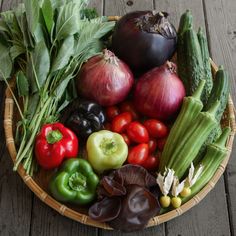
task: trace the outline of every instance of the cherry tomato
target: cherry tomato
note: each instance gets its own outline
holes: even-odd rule
[[[140,123],[136,121],[132,121],[127,127],[127,134],[131,141],[138,143],[147,143],[149,140],[149,135],[147,129]]]
[[[118,133],[122,133],[126,130],[127,126],[131,123],[132,119],[132,116],[130,112],[126,112],[122,113],[114,117],[114,119],[112,121],[111,128],[112,126],[112,131]]]
[[[149,156],[143,164],[142,166],[148,170],[153,171],[157,169],[159,164],[159,158],[153,155]]]
[[[122,102],[120,105],[120,108],[121,112],[130,112],[132,114],[133,120],[137,120],[139,117],[138,113],[137,112],[134,107],[133,103],[129,101],[124,101],[126,102]]]
[[[167,136],[168,134],[168,129],[166,125],[160,121],[153,119],[149,119],[144,122],[144,126],[146,127],[148,131],[150,136],[154,138],[163,138]]]
[[[167,138],[160,138],[162,139],[158,139],[157,142],[157,148],[161,151],[163,151],[166,141]]]
[[[134,164],[141,165],[147,160],[149,153],[148,148],[148,144],[146,144],[142,143],[144,144],[139,144],[136,146],[135,146],[131,149],[130,150],[128,156],[128,163],[130,164]]]
[[[112,121],[114,117],[120,114],[119,108],[116,106],[110,106],[106,108],[106,116],[109,121]]]
[[[129,135],[122,133],[124,134],[121,134],[124,140],[129,147],[131,143],[131,142],[128,136]]]
[[[148,141],[149,151],[150,155],[151,154],[155,151],[157,147],[157,143],[156,139],[150,138],[149,143]]]

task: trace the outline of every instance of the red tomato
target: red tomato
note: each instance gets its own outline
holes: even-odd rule
[[[110,106],[106,108],[106,118],[110,121],[112,121],[114,117],[120,114],[119,108],[116,106]]]
[[[112,126],[112,131],[118,133],[122,133],[126,130],[127,126],[131,123],[132,119],[132,116],[130,112],[126,112],[122,113],[114,117],[114,119],[112,121],[111,128]]]
[[[148,143],[149,149],[149,153],[151,154],[155,151],[157,147],[157,143],[156,139],[151,138]]]
[[[151,171],[153,171],[157,169],[159,164],[159,158],[155,156],[151,155],[152,156],[149,156],[143,164],[142,166],[148,170]]]
[[[163,138],[167,136],[168,134],[168,129],[166,125],[160,121],[153,119],[149,119],[144,122],[144,126],[146,127],[148,131],[150,136],[154,138]]]
[[[160,138],[162,139],[158,139],[157,142],[157,146],[160,151],[162,151],[164,148],[166,141],[167,138]]]
[[[124,101],[126,102],[122,102],[120,105],[120,108],[121,112],[130,112],[132,114],[133,120],[137,120],[139,117],[138,113],[137,112],[134,107],[133,103],[129,101]]]
[[[148,151],[148,144],[140,144],[136,146],[131,149],[130,150],[128,156],[128,163],[130,164],[134,164],[141,165],[145,162],[148,157],[149,152]]]
[[[131,141],[138,143],[147,143],[149,140],[149,135],[147,129],[140,123],[136,121],[132,122],[127,126],[127,134]]]
[[[128,136],[126,135],[128,134],[121,134],[124,140],[128,146],[132,143],[131,142]]]

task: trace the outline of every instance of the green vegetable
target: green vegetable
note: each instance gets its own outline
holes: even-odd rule
[[[128,155],[128,147],[123,138],[120,134],[116,133],[106,130],[101,130],[103,131],[95,132],[90,135],[87,141],[86,147],[87,149],[88,159],[90,163],[93,167],[98,173],[101,173],[106,170],[115,169],[120,168],[126,160]]]
[[[203,165],[203,171],[200,176],[198,180],[196,182],[191,188],[191,194],[187,197],[183,198],[182,201],[183,203],[187,201],[200,191],[210,180],[213,176],[221,163],[226,156],[228,152],[227,148],[225,146],[226,142],[231,130],[227,126],[223,131],[222,135],[219,137],[215,143],[207,145],[207,150],[206,154],[197,168],[196,166],[196,170],[199,168],[200,164]]]
[[[59,113],[65,107],[77,96],[73,79],[78,73],[83,63],[93,56],[99,53],[103,48],[102,38],[113,29],[115,22],[107,22],[107,17],[99,17],[91,20],[92,12],[86,8],[86,1],[82,0],[53,1],[47,0],[38,1],[36,0],[26,0],[15,10],[1,13],[0,27],[0,77],[8,84],[7,80],[13,74],[17,74],[17,85],[18,95],[22,97],[23,102],[21,111],[17,99],[13,96],[18,107],[21,119],[18,124],[16,136],[17,136],[19,145],[14,170],[18,167],[19,163],[23,163],[27,173],[32,175],[36,166],[35,160],[33,157],[33,150],[35,137],[43,124],[58,121]],[[90,13],[89,20],[83,12]]]
[[[227,72],[224,70],[223,66],[220,66],[219,69],[216,74],[214,81],[213,88],[210,95],[209,99],[205,107],[204,108],[205,111],[209,109],[210,107],[214,102],[214,101],[219,100],[220,102],[219,108],[217,109],[215,117],[219,123],[222,117],[222,116],[227,104],[229,95],[229,80]],[[206,141],[201,148],[197,158],[193,162],[198,163],[201,159],[205,153],[207,144],[214,142],[220,135],[222,131],[221,130],[220,123],[216,128],[212,130]]]
[[[179,114],[172,128],[171,129],[169,134],[161,156],[159,169],[161,173],[164,173],[165,169],[166,166],[173,153],[178,145],[179,141],[182,139],[186,132],[192,122],[193,119],[198,116],[203,107],[203,105],[200,99],[203,90],[204,88],[205,82],[203,79],[199,85],[197,89],[192,96],[184,98],[180,113]]]
[[[51,178],[49,187],[53,197],[59,201],[64,202],[72,203],[82,205],[87,204],[94,200],[96,194],[96,190],[99,180],[98,176],[94,173],[92,168],[86,160],[78,158],[72,158],[65,161],[62,166],[55,175]]]
[[[187,76],[189,79],[189,91],[190,95],[193,94],[201,80],[205,79],[205,74],[201,50],[196,32],[192,29],[192,28],[185,31],[184,36],[184,42],[186,53],[186,58]],[[207,101],[211,91],[209,89],[208,91],[208,86],[205,86],[204,90],[202,94],[202,99],[204,105]]]
[[[195,119],[194,118],[183,136],[178,136],[178,142],[173,153],[172,153],[168,163],[167,164],[167,168],[173,169],[175,171],[175,175],[180,179],[181,179],[189,167],[191,163],[197,155],[198,152],[212,130],[217,126],[217,122],[214,116],[217,109],[218,109],[219,103],[217,100],[210,109],[206,112],[200,112],[198,116]]]
[[[208,101],[205,107],[204,106],[204,110],[208,110],[211,105],[217,100],[221,101],[220,102],[220,105],[216,112],[216,114],[215,116],[217,121],[220,121],[227,104],[229,96],[229,81],[228,74],[224,68],[222,67],[224,66],[219,66],[219,68],[216,74],[214,81],[213,88]]]
[[[213,81],[211,67],[209,53],[208,47],[208,43],[206,38],[203,32],[203,29],[200,27],[197,34],[199,43],[201,50],[201,52],[203,63],[205,75],[204,80],[205,78],[206,82],[205,88],[207,92],[207,96],[209,97],[211,91],[213,86]]]
[[[187,69],[186,64],[187,64],[186,59],[186,53],[184,41],[184,33],[185,33],[187,29],[192,28],[193,22],[193,18],[191,13],[190,10],[188,10],[181,16],[180,20],[178,32],[177,54],[177,62],[178,74],[182,81],[183,81],[186,91],[187,94],[189,94],[188,87],[189,89],[189,80],[186,69]]]

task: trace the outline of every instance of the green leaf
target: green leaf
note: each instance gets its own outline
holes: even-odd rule
[[[44,0],[42,7],[42,11],[46,26],[49,34],[50,34],[51,30],[52,30],[53,22],[53,10],[51,0]]]
[[[63,42],[60,48],[58,53],[53,62],[52,69],[51,68],[51,73],[52,73],[63,68],[64,67],[68,64],[70,59],[74,52],[74,37],[72,36],[68,36]]]
[[[0,44],[0,80],[4,79],[8,79],[10,77],[12,70],[13,67],[10,55],[9,48],[8,48],[1,43]]]
[[[55,39],[59,41],[59,40],[64,39],[69,36],[72,35],[73,35],[78,32],[80,27],[79,22],[79,15],[78,13],[80,9],[78,8],[80,7],[79,4],[69,3],[64,6],[59,8],[59,12],[56,24],[56,35]]]
[[[27,96],[29,93],[29,85],[28,80],[22,71],[19,71],[16,76],[16,80],[18,91],[18,95],[21,96]]]
[[[19,55],[20,57],[20,55],[25,53],[25,48],[24,48],[21,46],[17,45],[13,45],[10,49],[10,55],[13,62]]]
[[[34,50],[30,53],[30,57],[31,59],[28,64],[27,73],[27,77],[31,79],[30,80],[31,89],[33,93],[42,88],[47,78],[49,72],[50,66],[50,58],[48,50],[44,41],[42,41],[37,44],[36,45]]]
[[[26,12],[27,20],[29,26],[30,32],[34,35],[38,22],[39,18],[39,4],[38,0],[24,0]]]

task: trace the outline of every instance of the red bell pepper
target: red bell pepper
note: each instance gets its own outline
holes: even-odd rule
[[[69,158],[76,157],[78,153],[79,148],[78,139],[74,133],[70,129],[66,128],[63,124],[59,123],[52,124],[47,124],[43,126],[39,134],[37,135],[35,143],[35,152],[36,158],[40,166],[45,169],[50,169],[58,167],[62,162],[65,158]]]

